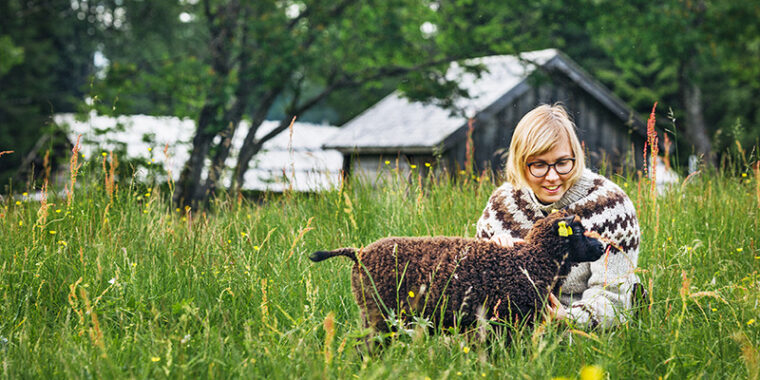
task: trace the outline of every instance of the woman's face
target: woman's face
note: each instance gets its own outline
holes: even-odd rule
[[[526,177],[529,185],[539,201],[545,204],[549,204],[560,200],[564,194],[568,189],[567,181],[574,166],[574,161],[569,159],[575,158],[567,137],[557,143],[552,149],[542,154],[528,157],[526,164]],[[536,177],[532,172],[539,175],[545,172],[546,174],[541,177]],[[564,174],[558,174],[562,172],[567,172]]]

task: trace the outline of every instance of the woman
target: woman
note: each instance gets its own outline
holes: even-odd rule
[[[520,120],[513,134],[505,170],[507,182],[494,191],[477,224],[477,237],[490,239],[508,247],[520,241],[536,221],[544,217],[554,209],[564,209],[580,217],[585,228],[599,233],[623,251],[609,246],[608,253],[596,262],[579,264],[572,269],[563,284],[558,298],[551,294],[547,307],[550,318],[571,320],[584,327],[609,327],[624,322],[631,307],[631,293],[638,279],[634,272],[637,263],[640,232],[634,206],[623,190],[609,180],[586,169],[583,150],[575,131],[575,127],[562,105],[541,105],[528,113]]]

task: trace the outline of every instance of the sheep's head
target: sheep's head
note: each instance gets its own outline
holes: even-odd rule
[[[526,237],[527,241],[542,245],[547,249],[562,257],[568,262],[576,263],[583,262],[589,262],[598,260],[604,254],[604,248],[602,244],[599,240],[586,236],[586,231],[577,215],[571,215],[565,212],[554,212],[545,218],[537,222]]]

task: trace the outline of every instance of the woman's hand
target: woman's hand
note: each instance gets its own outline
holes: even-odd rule
[[[525,241],[522,239],[516,239],[512,238],[510,234],[502,234],[498,235],[492,236],[490,240],[505,248],[511,248],[517,243],[521,243]]]
[[[559,320],[559,321],[564,320],[567,316],[567,309],[563,306],[559,300],[554,294],[550,293],[544,311],[544,319],[548,321]]]

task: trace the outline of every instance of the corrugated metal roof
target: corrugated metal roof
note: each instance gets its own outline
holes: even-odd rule
[[[68,138],[73,142],[81,135],[81,153],[87,157],[114,150],[125,150],[128,159],[142,159],[151,163],[150,167],[159,167],[159,173],[170,174],[176,182],[189,154],[195,130],[195,122],[189,119],[136,115],[113,117],[91,115],[86,121],[78,121],[73,114],[58,114],[53,119],[58,125],[68,125]],[[297,122],[293,126],[292,135],[287,129],[264,144],[262,151],[253,158],[250,169],[246,172],[244,190],[281,191],[290,188],[297,191],[311,191],[333,188],[339,184],[343,160],[341,152],[320,148],[338,127]],[[233,168],[249,126],[246,122],[242,122],[233,139],[230,157],[226,162],[229,168]],[[257,131],[257,137],[261,137],[278,126],[280,121],[265,121]],[[221,182],[227,187],[231,170],[227,170]],[[148,173],[138,171],[138,175],[144,175]]]

